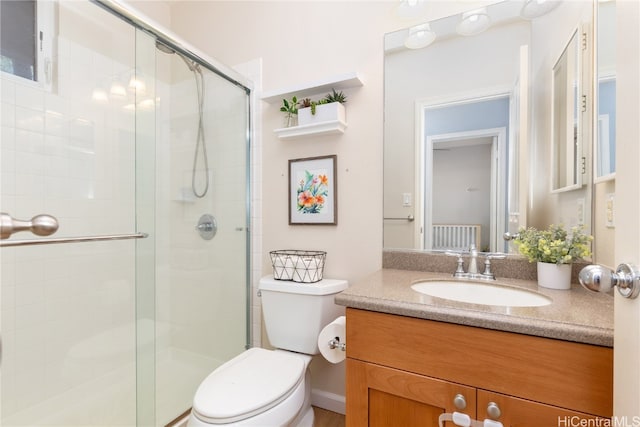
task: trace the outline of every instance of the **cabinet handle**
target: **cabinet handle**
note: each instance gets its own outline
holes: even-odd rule
[[[453,402],[455,407],[459,410],[464,410],[467,406],[465,397],[461,394],[458,394],[454,397]]]
[[[489,402],[487,406],[487,413],[489,417],[493,420],[497,420],[501,415],[501,411],[498,405],[494,402]]]

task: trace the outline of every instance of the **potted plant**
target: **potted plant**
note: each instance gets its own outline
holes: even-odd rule
[[[591,255],[590,244],[592,237],[584,232],[584,226],[573,227],[570,233],[561,225],[550,225],[547,230],[538,230],[532,227],[520,229],[514,243],[520,253],[527,258],[529,262],[537,262],[538,282],[539,286],[556,289],[570,289],[571,265],[574,261],[580,260]]]
[[[346,97],[343,92],[332,89],[332,92],[317,101],[313,101],[308,98],[304,99],[298,112],[299,125],[305,125],[325,122],[336,121],[345,122],[346,112],[343,104],[346,102]]]
[[[284,99],[282,100],[283,104],[280,109],[280,111],[285,113],[285,124],[284,122],[285,127],[289,127],[296,126],[297,122],[298,112],[298,108],[299,104],[296,96],[293,96],[291,100]]]

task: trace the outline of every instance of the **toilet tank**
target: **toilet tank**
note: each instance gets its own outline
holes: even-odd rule
[[[334,299],[335,295],[348,287],[347,280],[325,279],[315,283],[300,283],[289,281],[276,280],[271,276],[267,276],[260,280],[259,287],[261,294],[263,316],[268,337],[271,344],[276,348],[308,354],[319,354],[317,339],[321,330],[337,317],[344,314],[344,308],[335,304]]]

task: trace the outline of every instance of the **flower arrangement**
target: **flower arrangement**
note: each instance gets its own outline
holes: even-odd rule
[[[531,262],[539,262],[561,264],[569,264],[575,261],[591,255],[590,244],[593,237],[585,233],[584,226],[574,227],[571,230],[571,234],[567,232],[562,225],[550,225],[547,230],[540,231],[534,228],[521,228],[514,242],[519,252]]]
[[[328,177],[322,174],[316,175],[308,171],[305,171],[305,179],[300,180],[297,190],[297,211],[304,213],[320,213],[326,201],[326,197],[329,189],[328,184]]]

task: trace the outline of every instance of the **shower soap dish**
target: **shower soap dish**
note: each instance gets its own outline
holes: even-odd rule
[[[303,283],[313,283],[322,280],[323,276],[323,271],[326,255],[326,251],[292,250],[276,250],[270,252],[273,269],[274,278],[278,280],[285,280]]]

